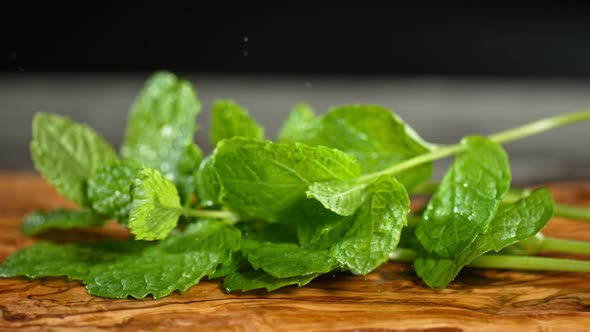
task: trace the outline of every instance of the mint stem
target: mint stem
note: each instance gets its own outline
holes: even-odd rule
[[[573,240],[561,239],[543,236],[540,233],[536,236],[520,242],[515,245],[529,252],[537,252],[544,250],[554,252],[584,255],[590,255],[590,244],[589,242]],[[530,251],[526,249],[530,247]]]
[[[543,119],[511,129],[497,133],[489,135],[488,138],[497,143],[502,144],[514,141],[566,125],[577,122],[590,121],[590,110],[585,110],[574,112]],[[364,175],[359,179],[366,180],[372,179],[383,175],[393,175],[422,164],[446,157],[455,154],[461,150],[461,144],[453,144],[455,145],[443,146],[433,151],[404,161],[391,167],[385,169],[381,171]]]
[[[554,213],[559,216],[570,219],[578,220],[583,221],[590,221],[590,208],[587,208],[562,204],[557,204],[556,202],[554,209]]]
[[[489,254],[480,256],[466,266],[472,268],[495,269],[526,270],[551,271],[580,272],[590,272],[590,261],[577,260],[560,258],[541,257],[531,256],[522,256],[500,255]],[[389,259],[393,261],[409,262],[413,262],[417,255],[416,251],[404,248],[398,248],[389,255]]]
[[[590,110],[577,111],[535,121],[531,123],[487,136],[492,140],[500,144],[511,142],[517,140],[534,135],[572,123],[586,121],[590,120]]]
[[[185,216],[189,216],[198,218],[209,219],[225,219],[233,221],[237,221],[239,218],[239,216],[233,212],[220,210],[195,210],[186,208],[182,208],[182,214]]]
[[[532,256],[491,255],[483,255],[471,262],[467,267],[473,268],[496,269],[530,270],[547,271],[583,272],[590,272],[590,261],[576,260],[572,259],[556,258]]]

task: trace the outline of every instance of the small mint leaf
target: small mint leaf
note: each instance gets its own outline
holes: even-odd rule
[[[180,202],[176,188],[171,181],[156,170],[145,166],[140,173],[140,177],[136,179],[130,213],[129,228],[138,240],[156,240],[165,238],[176,226],[179,218],[182,213]]]

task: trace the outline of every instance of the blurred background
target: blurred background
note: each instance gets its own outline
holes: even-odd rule
[[[438,143],[454,143],[466,134],[487,134],[519,125],[544,117],[590,107],[590,5],[537,5],[515,8],[456,6],[447,7],[373,9],[369,11],[353,8],[348,15],[326,16],[317,8],[282,10],[284,14],[262,16],[238,15],[239,11],[196,4],[190,7],[99,8],[88,5],[78,13],[58,9],[40,9],[33,15],[31,8],[4,10],[2,24],[2,50],[0,62],[0,170],[33,171],[28,149],[31,118],[38,111],[55,112],[89,124],[116,146],[121,142],[129,108],[147,76],[155,70],[170,70],[192,81],[204,107],[199,119],[201,128],[195,139],[206,151],[210,151],[208,137],[210,105],[215,98],[230,98],[248,108],[251,115],[266,127],[267,137],[274,138],[282,121],[295,103],[308,102],[321,114],[332,106],[354,103],[378,104],[393,109],[427,140]],[[546,181],[590,178],[590,124],[578,124],[507,145],[516,184],[528,184]],[[436,164],[439,176],[449,161]]]

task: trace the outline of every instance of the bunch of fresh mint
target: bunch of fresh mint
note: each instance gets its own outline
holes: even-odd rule
[[[499,145],[569,123],[590,119],[590,111],[557,116],[490,136],[468,136],[456,145],[441,146],[427,143],[390,110],[374,105],[339,106],[318,117],[308,105],[297,105],[284,124],[276,141],[266,139],[262,128],[235,102],[220,99],[213,105],[211,139],[216,149],[206,158],[193,141],[201,106],[191,85],[166,71],[152,75],[132,108],[120,155],[91,128],[57,115],[41,113],[34,116],[31,152],[37,170],[64,196],[80,205],[80,211],[33,212],[24,219],[22,233],[33,236],[50,229],[103,225],[110,218],[129,228],[135,239],[59,245],[43,241],[12,254],[0,267],[1,277],[25,276],[29,278],[61,276],[82,281],[92,295],[114,298],[163,297],[175,291],[183,292],[204,278],[222,278],[225,290],[273,289],[294,284],[302,286],[321,274],[343,271],[365,275],[390,259],[413,262],[417,274],[431,287],[445,288],[464,266],[577,271],[590,271],[590,262],[529,256],[542,248],[577,253],[590,253],[588,243],[544,238],[539,233],[555,212],[553,200],[546,188],[533,191],[510,189],[511,178],[508,157]],[[439,185],[431,183],[433,161],[454,154],[456,159]],[[423,211],[409,213],[409,194],[426,192],[433,194]],[[590,221],[589,210],[556,205],[556,212]]]

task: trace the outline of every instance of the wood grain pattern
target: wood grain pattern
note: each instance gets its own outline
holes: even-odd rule
[[[0,331],[92,331],[96,330],[211,331],[478,331],[501,329],[505,331],[547,331],[590,330],[590,273],[520,272],[485,270],[464,270],[450,287],[444,290],[432,290],[422,284],[408,265],[388,263],[366,276],[353,276],[349,274],[327,275],[302,288],[290,287],[270,293],[263,291],[226,294],[217,281],[205,281],[181,295],[175,294],[160,300],[112,300],[89,296],[80,282],[69,282],[59,278],[49,278],[32,282],[22,279],[0,279]],[[38,177],[26,174],[0,174],[0,262],[18,248],[29,245],[32,241],[23,237],[18,230],[22,216],[31,209],[50,208],[68,204]],[[557,183],[549,186],[557,200],[590,206],[590,182],[580,183]],[[554,218],[546,230],[547,234],[573,239],[590,240],[590,225]],[[80,236],[127,236],[126,231],[110,223],[104,230],[79,230]]]

